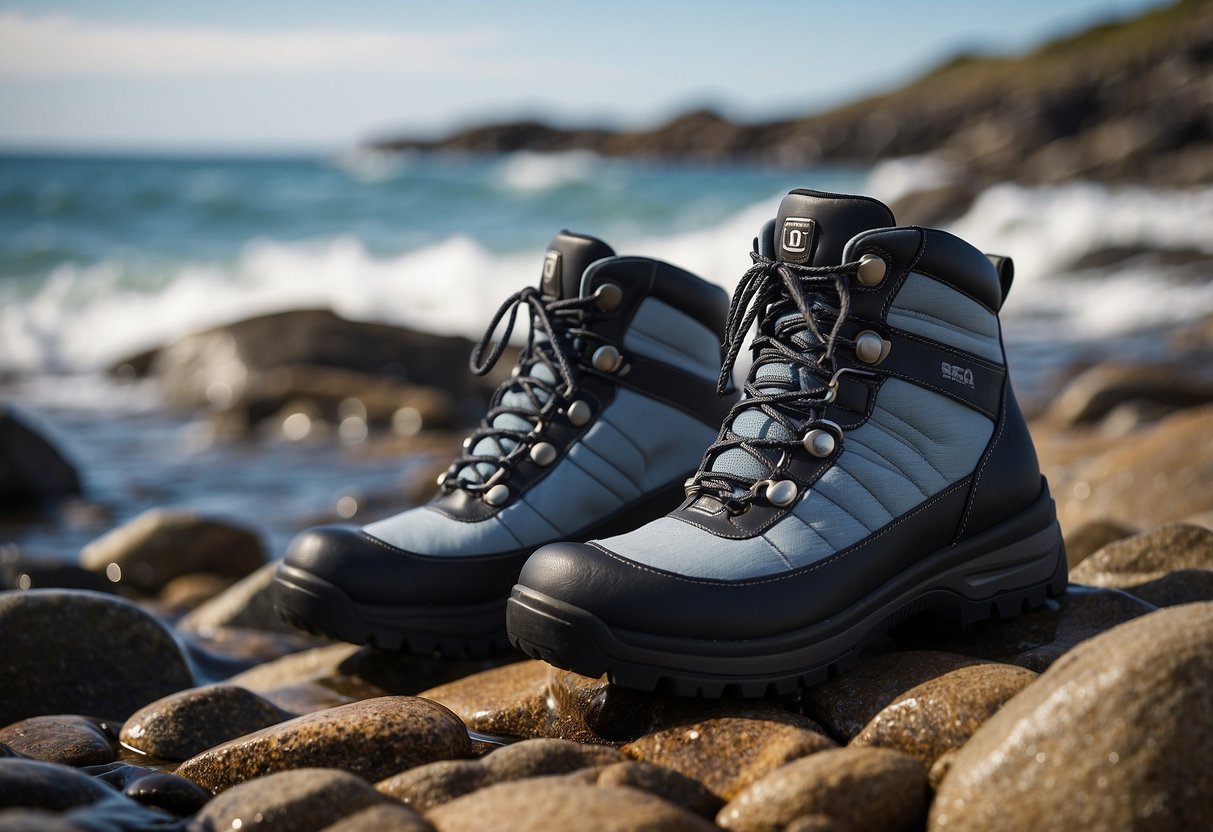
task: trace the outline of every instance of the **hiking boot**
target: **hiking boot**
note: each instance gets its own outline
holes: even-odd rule
[[[355,643],[372,643],[382,648],[478,655],[506,645],[504,606],[525,558],[544,543],[616,535],[665,514],[684,497],[684,485],[737,395],[722,400],[717,393],[722,334],[728,307],[728,293],[683,270],[645,257],[618,256],[600,240],[562,231],[545,252],[540,287],[526,287],[506,300],[472,354],[472,371],[486,374],[501,356],[521,310],[532,328],[509,381],[496,390],[485,418],[464,444],[464,451],[439,479],[440,491],[429,503],[360,528],[331,526],[308,529],[294,540],[275,579],[275,604],[284,618],[302,628]],[[492,336],[504,318],[505,332],[495,344]]]
[[[1012,615],[1064,590],[1068,571],[1055,511],[1008,377],[998,315],[1014,274],[1010,260],[988,257],[948,232],[897,226],[888,207],[872,199],[796,190],[783,199],[776,220],[764,227],[732,300],[722,381],[727,378],[751,323],[758,325],[748,383],[689,485],[683,504],[667,516],[620,536],[548,545],[529,558],[507,605],[510,640],[530,655],[592,677],[606,672],[619,685],[697,695],[782,693],[817,683],[901,619],[932,609],[967,622]]]

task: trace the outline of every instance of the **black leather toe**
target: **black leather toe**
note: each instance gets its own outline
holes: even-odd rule
[[[524,550],[481,556],[425,556],[399,549],[355,527],[345,526],[321,526],[304,531],[292,541],[285,559],[286,564],[309,573],[339,588],[357,603],[410,606],[461,605],[490,601],[507,596],[529,552]]]

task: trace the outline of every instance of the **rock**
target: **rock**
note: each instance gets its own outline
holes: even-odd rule
[[[653,794],[692,813],[712,819],[724,802],[699,782],[676,771],[665,767],[643,762],[627,761],[586,769],[566,775],[571,780],[603,786],[631,787]]]
[[[978,191],[969,185],[959,184],[949,184],[927,190],[913,191],[891,202],[889,207],[901,226],[918,225],[931,228],[939,228],[965,215],[969,210],[978,195]]]
[[[12,832],[79,832],[79,827],[75,826],[63,816],[50,811],[35,809],[8,809],[0,811],[0,828]]]
[[[1193,525],[1173,524],[1107,544],[1077,567],[1071,574],[1072,581],[1095,586],[1127,588],[1154,581],[1171,572],[1182,569],[1213,570],[1213,530]]]
[[[282,722],[291,717],[263,698],[243,688],[229,685],[214,685],[179,692],[146,705],[130,717],[121,728],[121,741],[128,747],[163,760],[182,761],[222,743]]]
[[[904,646],[947,651],[973,657],[1012,664],[1040,672],[1078,644],[1128,620],[1150,613],[1156,609],[1153,605],[1119,590],[1095,588],[1072,584],[1058,599],[1050,599],[1041,607],[1004,620],[983,622],[966,631],[934,629],[928,630],[907,630],[898,636]]]
[[[339,643],[291,654],[250,669],[230,678],[226,683],[246,688],[259,693],[284,686],[316,682],[345,675],[340,669],[343,663],[361,649],[356,645]]]
[[[5,695],[0,698],[0,724],[8,724],[31,716],[62,713],[94,713],[107,719],[124,720],[142,705],[194,684],[193,677],[173,637],[157,620],[131,603],[115,597],[89,592],[62,590],[33,590],[25,592],[0,593],[0,633],[21,633],[21,639],[7,638],[0,647],[0,665],[4,665]]]
[[[392,774],[436,760],[468,757],[471,750],[465,726],[452,712],[434,702],[413,697],[379,697],[302,716],[212,748],[186,761],[177,769],[177,773],[216,793],[242,782],[282,770],[322,766],[344,769],[370,780],[380,780]]]
[[[151,509],[85,546],[81,553],[82,565],[147,595],[154,595],[173,579],[190,573],[205,572],[227,577],[241,578],[265,564],[265,550],[260,538],[251,531],[224,521],[181,510]]]
[[[389,802],[365,781],[345,771],[327,768],[304,768],[296,770],[277,772],[237,785],[211,800],[197,813],[193,826],[202,832],[226,830],[272,829],[278,832],[311,832],[368,807]]]
[[[189,573],[169,581],[160,592],[157,598],[157,609],[162,616],[176,619],[188,613],[197,607],[222,593],[234,583],[232,579],[208,573]]]
[[[30,505],[81,493],[81,483],[76,469],[52,443],[8,406],[0,402],[0,505],[9,506]]]
[[[721,809],[715,820],[720,827],[738,832],[764,832],[783,829],[798,818],[809,817],[816,824],[797,828],[887,831],[921,829],[928,805],[928,786],[925,771],[917,760],[892,750],[868,748],[845,748],[821,752],[779,768],[748,787]]]
[[[0,545],[0,590],[9,589],[25,590],[34,589],[80,589],[117,595],[117,587],[104,577],[74,564],[27,556],[14,543],[8,546]]]
[[[0,759],[0,809],[20,807],[45,809],[60,811],[79,806],[88,805],[109,797],[115,794],[108,786],[70,767],[53,763],[21,759]]]
[[[267,662],[325,644],[323,640],[312,636],[264,631],[241,627],[216,627],[197,631],[178,631],[198,679],[212,682],[221,681]]]
[[[471,730],[495,736],[516,737],[543,736],[540,726],[548,723],[547,692],[553,669],[544,662],[527,660],[488,670],[423,691],[420,695],[444,705],[460,716]]]
[[[702,783],[717,796],[729,800],[743,789],[769,772],[793,760],[835,747],[835,742],[813,727],[784,722],[735,716],[723,716],[658,730],[623,746],[623,751],[634,758],[670,768]]]
[[[355,697],[348,696],[337,692],[321,684],[313,682],[307,682],[294,685],[288,685],[263,691],[262,695],[265,699],[284,711],[296,715],[316,712],[355,701]]]
[[[803,698],[806,709],[834,738],[843,743],[849,742],[880,712],[908,691],[957,669],[979,664],[979,660],[966,656],[930,650],[911,650],[894,652],[866,659],[842,675],[804,691]]]
[[[434,827],[418,814],[404,806],[395,804],[378,804],[357,812],[324,828],[323,832],[435,832]]]
[[[1189,368],[1166,364],[1132,364],[1108,362],[1094,366],[1075,377],[1054,400],[1046,415],[1047,419],[1060,426],[1070,427],[1096,424],[1117,406],[1131,401],[1145,401],[1175,410],[1213,402],[1213,379]]]
[[[155,772],[133,780],[123,790],[124,795],[143,805],[163,810],[179,817],[188,817],[193,815],[203,807],[210,799],[211,795],[189,780],[173,774]]]
[[[714,828],[712,824],[661,799],[645,792],[625,787],[601,787],[566,782],[558,778],[536,778],[494,785],[445,803],[428,814],[427,819],[441,832],[475,832],[507,825],[514,832],[547,832],[553,830],[608,832],[630,832],[640,829],[668,832],[707,832]]]
[[[220,627],[236,626],[281,633],[300,634],[299,630],[284,622],[274,610],[270,591],[279,561],[272,561],[261,566],[222,592],[192,610],[177,622],[177,627],[182,631],[198,632]]]
[[[976,730],[1009,700],[1037,678],[1037,674],[1022,667],[992,663],[958,668],[914,687],[899,696],[872,719],[852,741],[852,745],[895,749],[916,758],[928,769],[943,754],[964,744]]]
[[[1162,610],[1122,625],[1075,648],[983,725],[957,754],[939,788],[930,815],[931,830],[1020,830],[1127,829],[1185,830],[1208,827],[1213,806],[1213,712],[1213,603],[1200,603]]]
[[[87,766],[107,763],[114,760],[117,752],[116,734],[113,728],[105,721],[77,715],[35,716],[0,729],[0,742],[12,750],[28,758],[72,766]]]
[[[1128,526],[1111,520],[1094,520],[1083,524],[1063,537],[1069,567],[1071,571],[1089,556],[1110,543],[1134,535],[1137,531]]]
[[[1158,607],[1174,606],[1189,603],[1213,600],[1213,569],[1185,569],[1168,573],[1152,581],[1127,588],[1123,591]]]
[[[433,807],[486,786],[517,779],[566,773],[584,768],[622,761],[626,759],[619,751],[609,747],[588,745],[557,739],[532,739],[497,749],[478,760],[446,760],[412,768],[378,783],[376,787],[379,791],[422,812],[427,812]]]
[[[958,750],[953,749],[944,753],[938,757],[932,765],[928,773],[928,781],[932,790],[937,791],[941,782],[950,770]]]

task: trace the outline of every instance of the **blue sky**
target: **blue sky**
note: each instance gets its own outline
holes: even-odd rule
[[[0,2],[0,145],[31,148],[162,149],[335,149],[396,132],[435,133],[463,124],[535,114],[563,123],[652,124],[680,110],[707,104],[744,119],[801,113],[895,86],[963,49],[1012,53],[1096,21],[1132,14],[1159,0],[1017,0],[1013,2],[852,0],[721,2],[491,2],[420,3],[356,0],[338,3],[309,0],[45,2]]]

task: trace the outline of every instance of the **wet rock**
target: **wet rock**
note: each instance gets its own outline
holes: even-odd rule
[[[716,820],[720,827],[738,832],[764,832],[783,829],[801,817],[810,820],[795,828],[888,831],[921,829],[928,805],[928,788],[925,770],[917,760],[892,750],[867,748],[846,748],[822,752],[789,764],[769,774],[740,793],[718,813]]]
[[[112,795],[113,791],[106,785],[72,768],[54,763],[22,759],[0,759],[0,809],[19,807],[48,809],[58,811],[94,803]]]
[[[547,692],[552,670],[545,662],[527,660],[485,671],[423,691],[420,695],[444,705],[460,716],[470,729],[495,736],[532,737],[543,735],[539,727],[546,724],[548,711]]]
[[[7,506],[31,505],[80,493],[82,484],[75,468],[50,441],[11,408],[0,402],[0,505]]]
[[[265,563],[265,550],[260,538],[252,531],[225,521],[182,510],[152,509],[90,543],[81,552],[82,565],[147,595],[154,595],[173,579],[190,573],[203,572],[234,578],[244,577]]]
[[[938,629],[908,630],[898,635],[905,647],[935,649],[1017,665],[1039,673],[1078,644],[1124,622],[1154,611],[1153,605],[1119,590],[1094,588],[1071,584],[1062,596],[1048,601],[1041,607],[1005,620],[983,622],[966,631]]]
[[[123,790],[124,795],[143,805],[163,810],[179,817],[190,817],[211,799],[210,794],[189,780],[174,774],[152,772],[130,782]]]
[[[365,781],[343,770],[324,768],[304,768],[298,770],[278,772],[235,786],[212,800],[198,812],[194,822],[196,828],[205,832],[236,829],[272,829],[281,832],[311,832],[370,806],[389,802]]]
[[[930,815],[931,829],[1048,830],[1140,828],[1143,822],[1160,831],[1207,827],[1213,802],[1213,744],[1213,602],[1163,609],[1118,627],[1075,648],[996,714],[959,750],[939,788]]]
[[[1069,568],[1072,570],[1089,556],[1110,543],[1136,534],[1136,530],[1126,525],[1110,520],[1095,520],[1083,524],[1075,530],[1065,534],[1064,541]]]
[[[243,688],[227,685],[214,685],[179,692],[151,703],[133,714],[121,728],[121,741],[128,747],[164,760],[183,761],[219,744],[254,732],[289,719],[290,715],[256,694]]]
[[[289,685],[264,691],[262,695],[265,699],[289,714],[300,715],[327,709],[355,701],[354,697],[341,694],[321,684],[308,682],[295,685]]]
[[[35,590],[0,594],[0,633],[20,633],[22,638],[5,640],[5,691],[0,700],[0,724],[8,724],[31,716],[62,713],[93,713],[108,719],[123,720],[143,705],[195,683],[174,638],[157,620],[131,603],[112,596],[69,590]]]
[[[1037,674],[1024,668],[1000,664],[979,664],[956,669],[914,687],[899,696],[872,719],[852,741],[852,746],[868,746],[894,749],[914,757],[928,768],[943,754],[964,744],[976,730],[1009,700],[1037,678]]]
[[[420,815],[404,806],[396,804],[378,804],[359,811],[324,828],[323,832],[435,832],[434,828]]]
[[[0,743],[0,759],[6,758],[19,757],[20,755],[5,744]]]
[[[190,573],[169,581],[160,592],[157,598],[157,609],[162,616],[176,619],[190,612],[194,609],[225,591],[234,583],[232,579],[208,573]]]
[[[803,696],[806,709],[834,738],[843,743],[849,742],[881,711],[909,690],[960,668],[980,664],[979,660],[958,654],[926,650],[909,650],[889,653],[866,659],[839,677],[805,690]]]
[[[426,816],[440,832],[472,832],[501,827],[507,817],[509,828],[515,832],[546,832],[550,830],[596,830],[600,832],[622,832],[643,829],[665,832],[705,832],[714,828],[712,824],[653,795],[632,788],[592,786],[567,782],[557,778],[535,778],[490,786],[441,805]]]
[[[630,787],[650,793],[695,814],[709,818],[713,818],[724,802],[701,783],[674,770],[645,762],[628,761],[586,769],[566,775],[569,780],[603,786]]]
[[[73,766],[87,766],[107,763],[114,760],[117,752],[115,729],[106,721],[77,715],[35,716],[0,729],[0,742],[13,751],[28,758]]]
[[[74,826],[69,820],[58,814],[47,810],[31,809],[6,809],[0,811],[0,828],[12,832],[79,832],[79,827]]]
[[[414,697],[381,697],[308,714],[240,738],[208,750],[184,762],[176,772],[214,792],[281,770],[323,766],[343,769],[373,781],[428,762],[469,756],[471,749],[465,726],[452,712],[434,702]]]
[[[177,626],[180,630],[196,632],[231,626],[293,634],[301,634],[299,630],[282,621],[274,609],[270,590],[279,561],[274,561],[260,566],[222,592],[196,607],[178,621]]]
[[[716,795],[727,800],[769,772],[793,760],[835,747],[836,743],[815,727],[792,724],[792,720],[780,722],[736,716],[723,716],[661,729],[623,746],[624,752],[637,759],[671,768],[702,783]]]
[[[928,773],[928,781],[932,790],[938,790],[940,784],[951,768],[957,752],[958,751],[954,749],[940,755],[931,766]]]
[[[249,689],[258,693],[280,687],[316,682],[342,676],[340,668],[343,662],[361,649],[356,645],[339,643],[295,653],[250,669],[230,678],[227,683]]]
[[[1107,544],[1088,558],[1071,573],[1071,579],[1076,582],[1096,586],[1126,588],[1153,581],[1179,569],[1213,569],[1213,530],[1189,524],[1172,524]]]
[[[1213,402],[1213,379],[1189,368],[1166,364],[1127,364],[1108,362],[1094,366],[1075,377],[1054,401],[1045,417],[1055,424],[1067,427],[1094,424],[1106,416],[1117,406],[1129,402],[1147,402],[1175,410]]]
[[[517,779],[565,773],[588,767],[623,761],[627,759],[618,751],[610,747],[587,745],[556,739],[532,739],[497,749],[478,760],[445,760],[409,769],[376,784],[379,791],[420,811],[427,812],[433,807],[486,786]]]
[[[0,546],[0,589],[28,590],[33,589],[80,589],[111,594],[117,594],[117,587],[105,578],[75,564],[54,561],[39,557],[25,555],[16,545]]]
[[[216,627],[196,632],[178,631],[198,678],[207,681],[220,681],[275,659],[326,644],[325,640],[300,634],[279,633],[240,627]]]
[[[902,226],[918,225],[931,228],[938,228],[965,215],[969,211],[979,192],[969,185],[959,184],[950,184],[926,190],[914,191],[894,200],[889,207]]]

